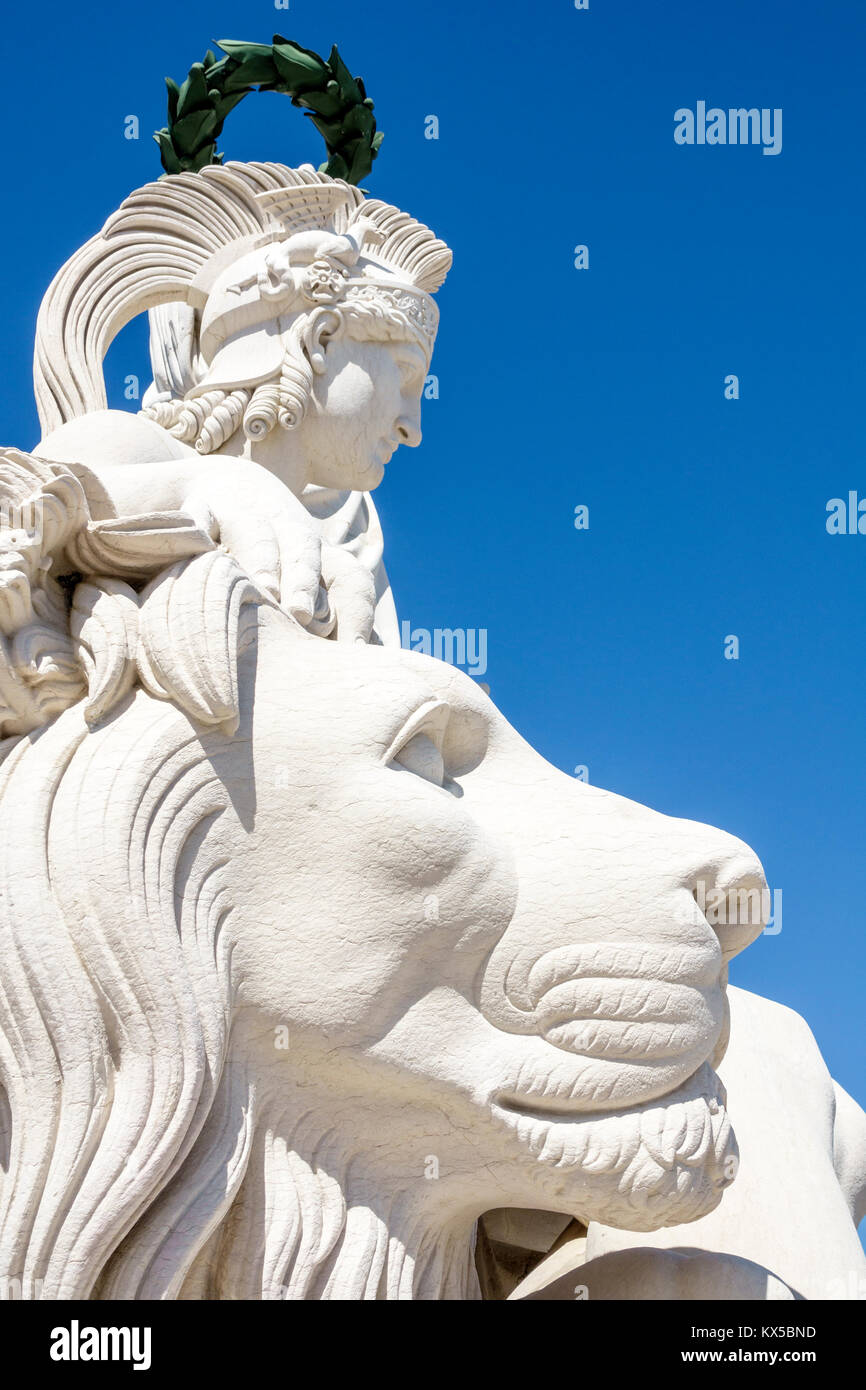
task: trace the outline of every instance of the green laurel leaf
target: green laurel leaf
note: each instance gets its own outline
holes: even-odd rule
[[[218,59],[210,49],[202,62],[193,64],[184,83],[180,87],[167,77],[168,125],[155,133],[165,173],[197,171],[209,164],[223,162],[216,148],[227,115],[251,91],[274,91],[290,96],[293,105],[302,106],[324,138],[329,158],[322,168],[330,175],[356,184],[369,174],[384,137],[377,131],[373,103],[367,96],[362,78],[353,76],[334,45],[327,60],[277,33],[271,45],[224,39],[216,45],[225,56]]]
[[[335,154],[326,162],[319,166],[319,172],[327,173],[330,177],[342,179],[348,182],[349,168],[342,156]]]
[[[176,83],[170,78],[166,77],[165,80],[168,96],[168,105],[169,121],[172,122],[176,119],[179,96],[179,89]]]
[[[168,129],[155,132],[154,137],[160,148],[161,158],[164,169],[169,173],[181,173],[183,167],[176,153]]]
[[[227,90],[236,90],[242,87],[250,87],[265,84],[271,85],[279,81],[279,71],[269,51],[266,55],[253,54],[242,58],[228,75],[224,84]]]

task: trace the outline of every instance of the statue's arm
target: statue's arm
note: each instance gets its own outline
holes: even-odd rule
[[[69,463],[83,485],[94,522],[110,527],[113,521],[160,519],[170,515],[188,519],[198,531],[232,555],[253,580],[289,613],[316,634],[370,640],[376,596],[373,578],[352,556],[323,545],[315,524],[301,501],[281,481],[260,466],[244,460],[209,457],[206,461],[193,454],[187,457],[146,463]]]

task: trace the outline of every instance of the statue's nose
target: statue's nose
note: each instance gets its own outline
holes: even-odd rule
[[[733,836],[702,824],[667,817],[602,794],[592,802],[580,800],[582,814],[573,827],[563,815],[558,839],[551,824],[529,827],[515,850],[525,863],[517,914],[488,960],[481,985],[481,1007],[490,1021],[505,1031],[537,1033],[564,1050],[607,1059],[637,1056],[645,1060],[682,1054],[683,1061],[710,1056],[722,1026],[723,997],[720,992],[728,961],[761,933],[769,914],[768,891],[761,865],[749,846]]]
[[[683,884],[692,893],[699,908],[718,937],[725,963],[745,948],[760,935],[770,916],[770,896],[762,865],[748,845],[730,834],[696,822],[676,821],[676,858],[680,864]]]
[[[420,444],[422,437],[419,420],[404,414],[397,420],[396,431],[399,442],[409,447],[416,447]]]

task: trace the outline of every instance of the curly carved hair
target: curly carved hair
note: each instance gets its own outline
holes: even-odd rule
[[[297,316],[288,331],[280,373],[254,388],[210,391],[169,400],[155,400],[140,412],[169,432],[173,437],[190,444],[202,455],[217,452],[242,428],[248,440],[262,440],[278,426],[287,431],[295,430],[305,418],[312,396],[315,377],[304,343],[305,334],[323,317],[330,319],[328,337],[336,339],[342,336],[363,342],[415,341],[427,352],[430,345],[399,311],[372,297],[369,301],[348,300],[337,306],[319,307]]]

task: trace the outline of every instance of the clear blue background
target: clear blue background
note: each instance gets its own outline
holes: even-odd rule
[[[863,63],[866,9],[859,1],[730,0],[724,7],[596,0],[582,13],[568,0],[521,3],[292,0],[288,13],[255,3],[41,4],[7,12],[1,100],[5,141],[3,439],[26,447],[37,438],[29,363],[38,301],[53,273],[134,187],[161,173],[150,131],[164,123],[163,74],[181,78],[214,38],[270,39],[274,29],[324,53],[334,40],[366,81],[387,139],[367,188],[430,222],[455,250],[435,362],[442,396],[426,405],[423,449],[398,452],[377,495],[399,609],[415,626],[487,627],[491,693],[509,718],[558,767],[588,764],[592,781],[665,811],[718,824],[753,844],[784,901],[782,934],[763,938],[736,964],[732,978],[805,1014],[838,1081],[865,1104],[864,960],[866,725],[864,721],[866,536],[828,536],[826,500],[866,486],[863,437],[864,304]],[[321,162],[322,142],[284,97],[250,97],[229,120],[222,145],[229,158]],[[708,105],[784,108],[783,153],[769,158],[757,148],[675,146],[673,112],[704,98]],[[111,404],[121,405],[124,375],[148,377],[145,332],[128,328],[108,356]],[[723,638],[740,636],[740,661],[723,660]],[[573,269],[575,244],[589,244],[590,270]],[[590,506],[590,531],[573,529],[576,504]],[[141,140],[123,139],[126,115],[140,117]],[[741,399],[724,400],[726,374],[739,375]],[[424,140],[424,117],[439,116],[440,140]]]

